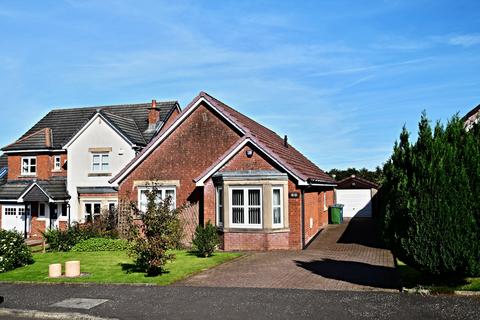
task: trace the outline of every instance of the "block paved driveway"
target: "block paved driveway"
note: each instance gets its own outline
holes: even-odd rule
[[[340,225],[330,225],[322,231],[306,250],[294,251],[256,252],[193,276],[176,284],[186,286],[237,287],[310,289],[337,290],[398,290],[398,282],[392,254],[384,248],[378,239],[374,223],[369,219],[352,219],[351,221]]]

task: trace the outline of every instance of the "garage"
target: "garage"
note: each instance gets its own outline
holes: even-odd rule
[[[365,179],[352,175],[352,176],[338,182],[337,188],[335,192],[336,198],[336,204],[343,204],[343,214],[344,218],[372,218],[373,208],[372,199],[378,189],[378,185]]]

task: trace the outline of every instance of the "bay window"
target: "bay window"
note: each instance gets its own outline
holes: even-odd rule
[[[155,192],[155,203],[158,204],[165,200],[169,198],[170,200],[170,209],[176,209],[176,189],[171,187],[164,187],[156,188],[148,187],[138,188],[138,208],[141,212],[146,213],[148,206],[148,192]]]
[[[251,228],[262,228],[262,189],[259,187],[230,187],[230,219],[232,227]]]
[[[216,216],[217,226],[223,226],[223,202],[224,204],[223,197],[223,188],[221,187],[217,187],[216,190]]]
[[[283,227],[283,187],[273,187],[272,190],[272,210],[273,226],[274,228]]]

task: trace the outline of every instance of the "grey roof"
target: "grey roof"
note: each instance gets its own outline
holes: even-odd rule
[[[151,103],[142,103],[140,104],[133,104],[91,107],[64,109],[56,109],[51,111],[15,142],[1,149],[7,151],[41,149],[61,149],[98,111],[104,116],[133,143],[143,146],[147,144],[155,133],[148,129],[148,114],[151,107]],[[160,123],[164,123],[178,106],[178,102],[174,101],[167,101],[165,102],[157,102],[156,105],[160,112]]]
[[[51,199],[56,200],[65,200],[70,198],[67,191],[66,186],[66,177],[56,177],[49,180],[20,180],[10,181],[0,186],[0,200],[17,200],[32,184],[36,183]]]
[[[7,182],[8,172],[8,159],[7,155],[3,154],[1,155],[0,156],[0,186],[6,183]]]
[[[118,188],[113,187],[109,187],[105,186],[107,187],[77,187],[77,192],[80,194],[107,194],[116,193],[118,192]]]

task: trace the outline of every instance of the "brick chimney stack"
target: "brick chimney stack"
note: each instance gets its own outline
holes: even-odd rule
[[[151,104],[151,108],[149,109],[148,120],[149,125],[149,129],[154,129],[160,119],[160,110],[157,106],[156,100],[154,99],[153,99]]]

